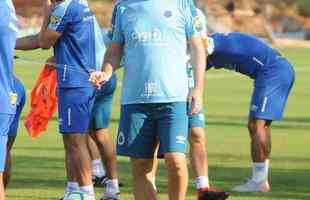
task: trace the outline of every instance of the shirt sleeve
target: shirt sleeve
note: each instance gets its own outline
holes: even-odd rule
[[[198,27],[199,29],[200,24],[201,26],[200,22],[195,5],[193,1],[194,0],[184,0],[183,11],[184,9],[185,24],[185,28],[186,36],[189,38],[193,37],[193,36],[199,32]]]
[[[114,42],[122,44],[124,43],[124,36],[121,25],[121,20],[122,12],[123,8],[119,6],[116,6],[114,12],[115,12],[115,16],[112,19],[112,37],[111,41]]]
[[[199,17],[199,23],[198,21],[199,25],[198,23],[199,26],[197,30],[198,31],[200,32],[201,36],[203,39],[207,39],[207,32],[206,23],[207,25],[206,17],[202,11],[200,9],[196,8],[197,14],[198,19]]]
[[[68,6],[65,1],[62,3],[58,4],[53,10],[50,17],[48,25],[48,29],[49,28],[55,31],[59,32],[63,32],[68,23],[70,22],[69,17],[67,12],[68,10]]]

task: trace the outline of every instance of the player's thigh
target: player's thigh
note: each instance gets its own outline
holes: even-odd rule
[[[160,146],[159,153],[164,154],[173,152],[182,153],[186,153],[187,149],[188,139],[188,124],[187,107],[185,102],[175,102],[173,103],[169,103],[164,105],[159,109],[157,123],[157,131],[159,138],[160,142]]]
[[[117,151],[118,155],[128,156],[134,158],[153,158],[154,153],[156,145],[156,133],[154,121],[150,117],[148,113],[149,109],[147,104],[133,104],[129,105],[121,105],[121,113],[118,133],[117,140]]]
[[[64,89],[60,88],[58,91],[58,99],[59,121],[59,126],[60,132],[64,134],[83,133],[88,133],[92,110],[95,98],[95,90],[92,88],[76,88]]]
[[[109,125],[111,114],[112,108],[113,96],[112,94],[110,95],[100,97],[96,96],[95,101],[92,112],[90,127],[92,131],[95,131],[99,129],[107,129]]]

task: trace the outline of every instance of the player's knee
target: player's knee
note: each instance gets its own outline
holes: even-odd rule
[[[204,130],[200,128],[192,128],[190,131],[189,137],[189,141],[191,146],[196,145],[203,145],[204,147],[205,143],[205,139]]]
[[[251,137],[252,140],[265,140],[266,134],[266,128],[264,124],[262,123],[250,122],[248,125],[248,127]]]
[[[87,143],[86,136],[81,137],[77,136],[76,137],[72,136],[69,137],[65,139],[66,146],[66,150],[70,153],[74,155],[79,154],[80,154],[81,151],[86,150],[87,150]]]
[[[151,173],[152,171],[152,160],[150,159],[133,159],[133,158],[131,159],[132,165],[132,169],[134,178],[138,178],[136,179],[143,178],[147,178],[147,174]]]
[[[265,132],[265,126],[263,124],[254,122],[249,122],[248,124],[248,128],[251,135],[255,135],[260,134],[264,132]]]
[[[181,175],[183,171],[186,170],[187,170],[187,165],[186,158],[185,154],[179,153],[167,153],[166,155],[165,153],[165,158],[166,164],[168,171],[175,173],[180,173]]]

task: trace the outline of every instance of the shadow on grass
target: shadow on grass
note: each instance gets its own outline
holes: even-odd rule
[[[63,191],[65,184],[64,160],[61,158],[56,158],[51,155],[48,157],[26,156],[15,156],[14,161],[14,172],[12,181],[9,189],[17,191],[9,195],[12,199],[20,199],[19,192],[18,191],[29,190],[33,189],[35,198],[31,198],[28,192],[20,198],[21,199],[55,199],[59,196],[56,196],[55,191]],[[264,197],[264,199],[276,199],[280,200],[287,199],[296,199],[305,200],[310,198],[308,189],[309,189],[310,176],[308,170],[292,169],[271,169],[271,178],[272,192],[268,194],[251,194],[232,194],[233,196],[252,197]],[[228,189],[240,183],[244,177],[248,177],[251,168],[230,168],[220,165],[210,165],[210,177],[213,184],[221,188]],[[126,185],[121,189],[124,194],[132,194],[131,168],[128,160],[122,158],[119,160],[120,180]],[[162,160],[161,160],[157,176],[157,183],[160,193],[167,193],[167,173]],[[195,195],[194,184],[191,178],[188,195]],[[215,157],[220,159],[221,156],[229,157],[233,155],[220,155],[216,154]],[[47,194],[48,191],[54,191],[52,194]]]

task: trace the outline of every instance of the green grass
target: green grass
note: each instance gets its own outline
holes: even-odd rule
[[[310,183],[310,150],[309,146],[310,136],[309,132],[310,128],[310,66],[310,49],[286,49],[282,52],[292,61],[296,70],[296,83],[288,103],[284,122],[278,122],[273,124],[272,132],[273,146],[271,162],[271,179],[272,192],[264,195],[258,194],[232,194],[231,200],[275,200],[310,199],[309,187]],[[207,125],[210,177],[213,185],[227,190],[244,180],[250,173],[249,139],[246,127],[248,109],[253,82],[245,77],[237,76],[229,76],[225,78],[215,78],[224,75],[230,75],[232,72],[220,71],[211,71],[208,76],[207,81],[205,104],[208,110],[207,115]],[[64,154],[61,137],[58,133],[57,118],[51,121],[47,132],[38,139],[30,139],[22,125],[14,150],[14,164],[12,181],[7,193],[8,200],[48,200],[56,199],[63,193],[65,185]],[[16,62],[16,73],[24,82],[28,91],[33,85],[41,65],[20,61]],[[119,158],[120,179],[127,185],[122,190],[123,200],[133,200],[129,161],[125,158]],[[160,192],[159,199],[166,200],[167,184],[167,177],[164,165],[161,163],[157,180]],[[116,94],[111,126],[111,130],[115,136],[119,119],[119,104],[120,88],[118,87]],[[51,53],[47,51],[34,51],[32,52],[17,52],[22,56],[29,57],[43,61]],[[187,200],[192,200],[196,199],[193,179],[191,179],[187,196]],[[22,114],[23,119],[28,109],[28,105]],[[101,194],[102,190],[97,190],[97,195]]]

